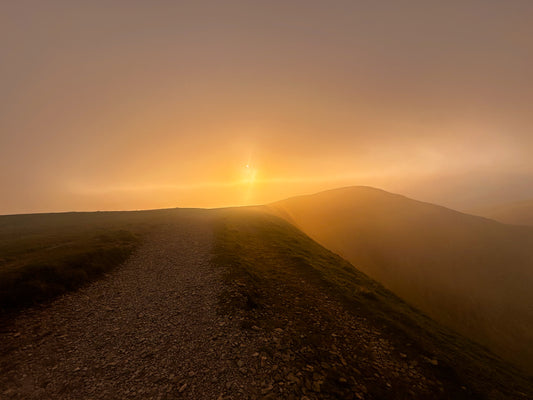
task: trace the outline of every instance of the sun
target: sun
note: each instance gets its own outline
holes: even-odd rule
[[[250,165],[251,164],[246,164],[244,167],[243,176],[243,180],[245,184],[252,185],[255,181],[257,173],[257,170]]]

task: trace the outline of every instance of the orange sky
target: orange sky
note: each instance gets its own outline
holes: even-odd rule
[[[0,179],[0,214],[45,211],[134,209],[169,207],[210,207],[260,203],[345,185],[370,185],[458,208],[473,207],[485,203],[533,197],[533,111],[533,4],[529,1],[463,1],[441,3],[422,1],[355,2],[351,1],[216,1],[172,2],[104,1],[78,2],[53,0],[5,2],[0,6]]]

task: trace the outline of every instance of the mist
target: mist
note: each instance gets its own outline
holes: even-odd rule
[[[533,198],[531,181],[533,166],[529,152],[533,145],[531,109],[533,88],[531,82],[533,33],[533,4],[524,1],[498,2],[474,1],[433,5],[418,1],[366,4],[338,1],[326,4],[318,1],[259,2],[127,3],[121,1],[81,3],[27,1],[0,5],[0,40],[3,61],[0,67],[0,183],[3,189],[0,201],[0,213],[175,207],[210,207],[264,203],[296,195],[347,185],[370,185],[462,209]],[[245,173],[246,164],[257,170],[253,183]]]

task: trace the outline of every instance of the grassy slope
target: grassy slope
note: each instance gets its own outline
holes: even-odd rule
[[[346,258],[364,272],[440,322],[490,347],[499,354],[533,372],[533,349],[530,344],[533,340],[533,291],[533,228],[510,226],[371,188],[352,187],[289,199],[272,205],[274,209],[317,241]]]
[[[0,311],[13,311],[29,305],[45,301],[65,292],[75,289],[124,262],[139,244],[143,234],[159,224],[186,210],[156,210],[152,211],[38,214],[0,216]]]
[[[282,374],[298,374],[300,380],[285,389],[297,397],[305,393],[312,398],[357,398],[358,392],[363,398],[380,399],[436,398],[465,399],[533,398],[533,384],[513,368],[483,348],[439,325],[415,310],[341,258],[322,247],[288,223],[276,217],[253,210],[222,210],[218,227],[215,260],[219,265],[230,268],[226,279],[234,287],[220,301],[226,309],[244,313],[243,326],[271,332],[282,327],[285,336],[280,340],[270,341],[265,339],[265,353],[276,356],[290,348],[291,361]],[[369,352],[368,343],[375,329],[382,332],[381,340],[392,343],[395,350],[386,356]],[[409,369],[414,365],[423,370],[425,387],[418,387],[416,382],[410,381]],[[313,391],[313,373],[321,379],[320,393]],[[367,323],[371,325],[367,339],[357,329]],[[341,316],[344,311],[362,322],[353,324]],[[334,299],[343,309],[333,312],[328,299]],[[410,364],[406,368],[401,357],[406,357]],[[333,342],[334,351],[327,347]]]

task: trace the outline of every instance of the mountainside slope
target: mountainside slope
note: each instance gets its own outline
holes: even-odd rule
[[[493,219],[500,222],[508,224],[523,225],[533,226],[533,200],[525,201],[502,204],[501,205],[474,210],[473,214],[482,216]]]
[[[320,243],[350,261],[359,269],[380,282],[404,299],[439,321],[470,337],[525,368],[533,371],[533,349],[530,345],[533,341],[533,294],[530,289],[533,285],[533,228],[512,226],[469,215],[368,187],[353,187],[323,192],[315,195],[296,197],[270,205],[270,209],[294,224]]]
[[[452,332],[415,310],[383,287],[282,219],[256,210],[234,209],[222,211],[216,232],[215,263],[227,270],[226,281],[230,288],[221,298],[222,310],[235,316],[244,328],[255,334],[262,345],[258,353],[261,363],[256,372],[261,381],[262,392],[267,398],[356,399],[510,399],[532,398],[533,382],[482,347]]]
[[[48,301],[62,294],[76,289],[100,277],[122,263],[140,244],[142,237],[153,228],[188,212],[193,214],[198,211],[179,209],[154,210],[122,212],[78,212],[0,216],[0,313],[7,312],[11,313],[33,304]]]

